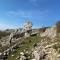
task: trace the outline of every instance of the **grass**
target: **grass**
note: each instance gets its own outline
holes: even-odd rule
[[[30,51],[33,47],[34,43],[38,43],[42,40],[40,39],[42,38],[35,36],[34,37],[24,38],[24,41],[20,44],[24,46],[23,47],[17,48],[15,52],[13,52],[8,56],[7,60],[18,60],[15,58],[21,54],[19,53],[25,51],[23,50]],[[14,55],[14,57],[13,57],[10,55]]]
[[[8,57],[7,60],[18,60],[15,58],[21,54],[19,53],[24,51],[24,50],[28,51],[32,51],[31,50],[33,47],[35,43],[41,43],[41,39],[43,43],[44,42],[48,42],[43,44],[45,45],[43,46],[49,45],[56,42],[60,42],[60,37],[55,40],[55,38],[52,43],[52,40],[50,38],[46,37],[33,36],[33,37],[26,38],[22,38],[24,39],[22,43],[19,45],[24,45],[21,47],[16,49],[14,53],[13,51]],[[55,44],[52,48],[56,49],[57,51],[60,47],[60,44],[56,45]],[[14,55],[14,57],[10,56],[13,55]],[[60,54],[60,49],[59,52]]]

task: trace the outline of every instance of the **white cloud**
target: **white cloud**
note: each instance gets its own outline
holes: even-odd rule
[[[7,25],[9,24],[0,23],[0,30],[10,29],[14,29],[18,27],[17,26]]]
[[[27,18],[31,18],[35,16],[35,15],[39,16],[43,16],[47,14],[49,11],[47,10],[39,11],[41,10],[36,10],[24,11],[21,10],[17,11],[8,11],[6,15],[10,17],[20,17]]]
[[[26,11],[18,10],[20,11],[8,11],[7,14],[8,16],[13,17],[27,17],[25,18],[29,17],[28,18],[31,17],[32,17],[30,12]]]
[[[18,10],[20,11],[9,11],[5,14],[8,14],[6,15],[10,17],[7,18],[14,17],[16,18],[16,16],[23,17],[25,17],[27,20],[27,16],[29,20],[31,17],[32,20],[36,19],[40,19],[44,18],[47,14],[48,16],[48,13],[51,11],[46,10],[42,11],[38,10],[34,10],[26,11]],[[3,22],[2,24],[0,21],[0,29],[4,30],[4,29],[17,28],[20,26],[6,24]],[[20,19],[20,18],[19,17],[19,19]],[[42,17],[42,18],[41,18],[41,17]]]

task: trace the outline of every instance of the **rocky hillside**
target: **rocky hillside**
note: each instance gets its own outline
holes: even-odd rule
[[[45,29],[47,30],[43,33],[39,34],[36,35],[38,36],[32,36],[27,38],[23,38],[23,40],[21,44],[20,44],[18,48],[14,49],[16,51],[14,51],[8,56],[7,60],[25,60],[23,59],[28,60],[60,60],[60,42],[59,44],[60,40],[59,41],[60,37],[58,33],[58,35],[56,35],[56,31],[54,27],[52,28]],[[45,34],[46,33],[46,35],[42,36],[42,34]],[[48,32],[46,32],[46,31],[47,31]]]
[[[5,37],[0,39],[2,46],[1,48],[0,46],[1,51],[0,49],[0,52],[3,52],[4,50],[8,51],[7,55],[5,51],[4,53],[4,59],[7,60],[60,60],[60,33],[56,31],[58,30],[59,31],[56,27],[47,27],[49,28],[44,28],[42,29],[41,27],[41,30],[36,29],[38,30],[35,29],[35,31],[37,31],[37,33],[33,35],[32,35],[29,37],[25,37],[23,36],[16,39],[17,38],[13,38],[13,41],[16,41],[11,44],[13,45],[9,45],[8,39],[9,37],[9,35],[5,36],[3,36]],[[4,40],[7,45],[5,47],[3,41]],[[1,56],[1,53],[0,54]]]

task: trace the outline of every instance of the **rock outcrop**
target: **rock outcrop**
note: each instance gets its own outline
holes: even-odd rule
[[[49,48],[46,48],[42,46],[37,46],[33,51],[32,56],[33,54],[33,59],[31,60],[59,60],[60,59],[60,55],[58,53],[55,49],[51,47],[52,48],[47,47]]]
[[[40,60],[44,59],[46,54],[45,51],[44,47],[43,46],[39,46],[35,48],[32,54],[33,54],[34,59],[36,60]]]
[[[40,36],[42,37],[46,36],[50,38],[54,38],[56,35],[56,28],[54,27],[50,27],[52,28],[47,28],[44,33],[41,33]]]

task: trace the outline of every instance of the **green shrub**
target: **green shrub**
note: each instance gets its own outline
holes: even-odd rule
[[[57,33],[60,33],[60,22],[59,20],[56,24]]]
[[[3,37],[10,35],[11,34],[4,31],[0,31],[0,39]]]

